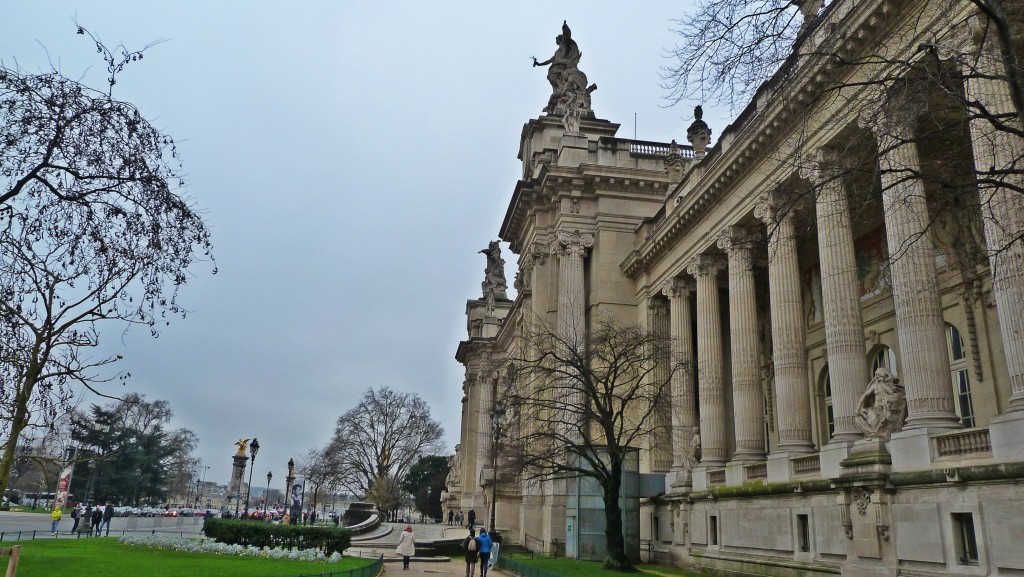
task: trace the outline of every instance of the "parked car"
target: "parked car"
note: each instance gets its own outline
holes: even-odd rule
[[[165,510],[163,514],[164,517],[175,517],[175,518],[179,516],[179,509],[175,508],[170,508],[166,510]]]
[[[179,516],[184,517],[191,517],[195,516],[195,512],[193,508],[184,507],[179,509]]]

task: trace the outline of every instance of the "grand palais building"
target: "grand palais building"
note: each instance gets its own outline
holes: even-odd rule
[[[1024,181],[1020,112],[1006,78],[1000,31],[1020,31],[1019,8],[1006,4],[1011,26],[999,29],[970,3],[902,0],[839,0],[808,14],[794,54],[727,128],[707,126],[700,113],[677,144],[640,141],[617,137],[618,124],[597,117],[590,107],[592,87],[578,67],[579,51],[566,29],[548,73],[553,93],[543,114],[524,123],[520,146],[521,180],[508,184],[511,194],[498,239],[509,244],[516,267],[514,300],[507,297],[497,242],[487,249],[488,269],[481,296],[466,302],[467,336],[455,353],[465,370],[460,442],[443,498],[445,509],[476,512],[478,523],[489,524],[491,507],[506,543],[580,558],[599,557],[584,534],[604,531],[580,515],[582,498],[557,483],[528,483],[499,465],[492,417],[507,384],[502,364],[537,319],[554,327],[588,326],[610,316],[672,338],[672,359],[689,368],[671,377],[671,398],[656,415],[661,424],[638,445],[636,499],[626,499],[626,549],[637,559],[724,575],[1024,575]]]

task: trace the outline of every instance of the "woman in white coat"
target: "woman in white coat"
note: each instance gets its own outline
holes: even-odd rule
[[[409,569],[410,557],[415,554],[415,544],[412,527],[408,525],[405,530],[401,532],[399,543],[396,550],[396,554],[403,556],[403,569]]]

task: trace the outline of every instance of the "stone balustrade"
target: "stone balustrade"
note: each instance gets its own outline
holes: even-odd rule
[[[949,457],[967,457],[980,458],[991,456],[992,451],[989,430],[985,428],[975,428],[947,433],[933,437],[934,453],[938,458]]]
[[[708,470],[707,477],[708,485],[722,485],[726,483],[726,473],[724,469],[718,469],[714,470]]]
[[[748,481],[762,479],[767,479],[767,464],[762,462],[744,466],[744,479]]]
[[[792,459],[791,463],[793,475],[805,475],[820,472],[820,456],[817,454],[814,454]]]

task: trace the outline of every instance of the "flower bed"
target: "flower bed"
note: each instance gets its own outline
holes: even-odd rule
[[[149,534],[122,536],[118,541],[125,544],[198,553],[212,553],[228,555],[259,557],[277,559],[289,559],[305,561],[322,561],[336,563],[342,559],[342,555],[337,552],[328,555],[317,549],[303,549],[279,547],[258,547],[233,544],[219,543],[207,537],[184,537]]]

